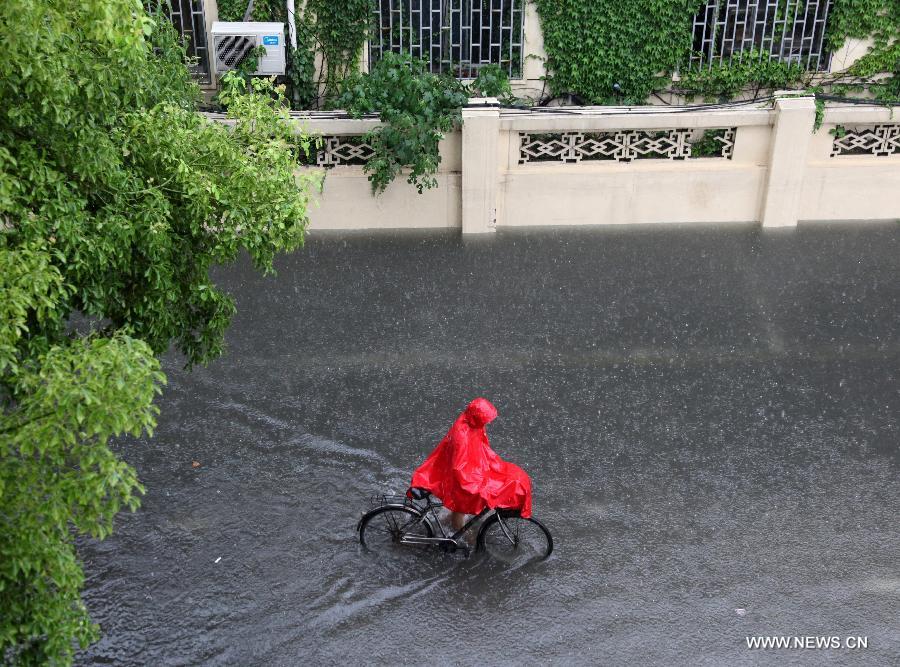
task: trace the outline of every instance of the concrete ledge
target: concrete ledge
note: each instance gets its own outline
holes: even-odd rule
[[[852,158],[834,158],[833,162],[817,164],[807,167],[800,199],[800,220],[900,220],[900,159],[884,158],[862,158],[865,162]]]
[[[658,107],[644,107],[631,110],[624,108],[577,108],[568,113],[544,110],[531,112],[505,111],[501,113],[500,128],[505,131],[534,132],[590,131],[637,129],[706,128],[772,125],[775,121],[771,108],[756,108],[697,111],[685,111],[683,107],[662,110]]]
[[[859,125],[890,123],[900,124],[900,111],[890,108],[857,104],[826,106],[823,124],[836,124]]]

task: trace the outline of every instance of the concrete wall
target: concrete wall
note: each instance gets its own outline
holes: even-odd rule
[[[524,44],[523,49],[523,65],[522,78],[511,80],[511,86],[516,96],[522,99],[538,101],[548,93],[543,79],[546,75],[545,63],[546,59],[541,24],[537,9],[533,1],[529,0],[526,4],[523,29]],[[865,54],[874,43],[871,39],[860,40],[850,38],[832,57],[830,73],[844,71]],[[201,0],[205,15],[208,45],[212,45],[211,26],[218,19],[217,0]],[[676,93],[663,92],[660,97],[650,97],[648,104],[682,104],[686,101]],[[316,65],[316,80],[320,82],[320,93],[324,93],[321,53],[317,53],[315,61]],[[368,71],[368,48],[363,48],[358,66],[361,71]],[[306,0],[295,0],[296,10],[299,16],[304,9]],[[215,75],[211,84],[203,88],[210,93],[215,91],[217,84]]]
[[[566,224],[616,224],[666,222],[746,222],[758,219],[760,195],[766,174],[767,158],[765,149],[771,138],[771,116],[766,109],[748,109],[743,111],[667,112],[650,113],[615,110],[577,117],[544,113],[505,115],[502,121],[507,149],[502,161],[501,215],[497,224],[503,226]],[[571,131],[655,130],[677,126],[682,127],[738,127],[733,159],[703,159],[684,161],[653,159],[624,162],[538,163],[518,164],[519,135],[523,132],[540,133]]]
[[[200,85],[206,101],[209,101],[215,94],[218,88],[218,79],[215,69],[215,57],[213,51],[212,28],[213,24],[218,20],[218,13],[217,0],[201,0],[203,9],[206,34],[206,41],[208,49],[210,74],[210,81]]]
[[[831,106],[826,110],[823,127],[813,134],[815,106],[812,98],[780,98],[774,106],[745,105],[730,109],[696,110],[685,108],[560,108],[552,110],[512,111],[490,106],[492,100],[473,100],[473,106],[464,110],[464,129],[444,139],[437,188],[420,195],[400,177],[384,193],[374,198],[362,166],[337,166],[329,170],[320,206],[311,212],[312,229],[421,228],[458,228],[467,233],[490,233],[498,227],[548,225],[758,222],[765,226],[794,226],[799,221],[900,220],[900,120],[892,120],[889,109],[863,105]],[[636,159],[632,161],[520,162],[521,135],[676,129],[735,128],[732,158]],[[896,150],[881,154],[831,156],[835,139],[831,132],[838,126],[864,129],[877,126],[898,127]],[[308,131],[328,136],[361,135],[379,123],[376,119],[350,120],[326,114],[296,114],[297,122]]]
[[[417,228],[462,228],[462,149],[461,132],[455,132],[444,138],[440,144],[441,162],[436,178],[438,186],[418,194],[417,190],[402,177],[395,179],[382,194],[375,196],[363,167],[359,165],[338,166],[327,170],[323,194],[318,197],[318,205],[311,211],[312,227],[316,229]],[[359,137],[380,124],[376,119],[351,119],[343,117],[341,112],[292,113],[298,127],[311,134],[329,137]],[[218,120],[222,116],[209,114]],[[318,169],[318,167],[305,167],[302,169]]]
[[[438,186],[419,195],[415,187],[400,177],[390,184],[385,192],[377,196],[372,196],[370,183],[361,166],[340,166],[329,170],[325,182],[323,195],[319,199],[319,204],[311,213],[312,229],[412,228],[462,228],[462,179],[460,155],[461,138],[458,132],[446,138],[441,144],[442,164],[437,176]]]
[[[799,220],[900,220],[900,128],[895,139],[897,150],[893,155],[872,156],[868,155],[830,157],[833,139],[832,133],[837,126],[848,128],[877,126],[900,127],[900,117],[890,108],[850,105],[828,108],[826,112],[823,126],[810,140],[804,163],[804,176],[801,190],[798,216]]]

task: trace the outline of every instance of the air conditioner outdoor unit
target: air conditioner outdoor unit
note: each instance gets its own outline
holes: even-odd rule
[[[280,75],[285,73],[285,50],[284,27],[282,23],[250,22],[214,22],[212,29],[212,46],[216,73],[220,75],[225,72],[236,68],[249,54],[251,50],[258,46],[263,46],[267,53],[258,59],[258,67],[254,74],[261,75]]]

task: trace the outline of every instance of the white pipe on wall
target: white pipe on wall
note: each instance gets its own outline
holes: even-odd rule
[[[295,4],[294,0],[286,0],[287,13],[289,33],[289,38],[292,48],[296,50],[297,46],[296,21],[295,18]]]

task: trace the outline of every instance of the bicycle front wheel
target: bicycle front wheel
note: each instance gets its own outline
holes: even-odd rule
[[[369,512],[361,519],[359,527],[359,539],[364,548],[369,551],[390,551],[401,547],[400,540],[403,535],[412,535],[424,537],[433,537],[433,532],[429,523],[418,510],[407,506],[396,505],[379,507]]]
[[[548,529],[536,519],[517,516],[503,516],[501,525],[501,517],[494,513],[484,524],[479,532],[477,545],[479,550],[485,551],[494,557],[508,561],[523,559],[544,559],[553,552],[553,539]]]

